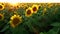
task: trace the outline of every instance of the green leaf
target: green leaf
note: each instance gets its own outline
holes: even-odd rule
[[[59,28],[60,24],[59,22],[57,22],[55,23],[50,24],[53,26],[58,26]]]
[[[48,34],[46,32],[42,32],[39,34]]]

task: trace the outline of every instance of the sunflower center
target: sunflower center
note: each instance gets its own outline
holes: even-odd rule
[[[33,11],[36,11],[38,9],[35,7],[33,7]]]
[[[27,13],[29,16],[31,14],[31,10],[28,10]]]
[[[14,25],[18,24],[20,21],[20,19],[18,18],[14,18],[12,22],[13,22]]]
[[[2,9],[2,6],[0,4],[0,9]]]

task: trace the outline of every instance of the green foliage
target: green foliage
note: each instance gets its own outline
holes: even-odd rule
[[[14,12],[8,12],[8,9],[6,8],[4,10],[0,11],[0,13],[2,13],[3,14],[4,13],[4,20],[3,21],[0,21],[0,32],[4,32],[5,34],[58,34],[58,32],[60,32],[60,8],[59,8],[60,6],[56,6],[57,7],[53,6],[52,8],[48,8],[48,7],[46,7],[47,9],[46,13],[44,14],[44,16],[42,16],[43,11],[44,7],[41,7],[36,14],[32,14],[32,16],[28,18],[25,16],[25,9],[22,8],[20,8],[15,11],[21,16],[22,16],[22,23],[18,25],[17,27],[13,28],[10,25],[9,21],[10,21],[10,18],[11,16],[14,15]],[[57,10],[58,10],[58,12],[56,12],[56,14],[53,14],[54,13],[55,8],[58,8]],[[51,27],[52,25],[53,27]],[[50,27],[51,27],[51,28]]]

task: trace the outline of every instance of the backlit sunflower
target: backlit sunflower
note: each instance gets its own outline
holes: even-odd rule
[[[26,8],[25,16],[29,17],[33,15],[32,14],[33,12],[31,7],[30,6],[27,10]]]
[[[33,13],[37,13],[38,7],[39,9],[38,5],[33,5],[32,7]]]
[[[40,3],[38,6],[38,8],[39,10],[42,6]]]
[[[4,14],[0,14],[0,20],[3,20],[4,18]]]
[[[48,8],[52,8],[53,6],[53,4],[51,3],[49,3],[47,4]]]
[[[18,15],[15,15],[11,17],[10,25],[14,28],[15,27],[21,23],[22,23],[22,17]]]
[[[0,4],[0,10],[3,10],[4,9],[4,5]]]

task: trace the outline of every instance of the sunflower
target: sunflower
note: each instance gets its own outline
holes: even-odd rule
[[[1,2],[0,2],[1,5],[5,5],[4,1],[3,3]]]
[[[42,6],[40,3],[38,6],[38,8],[39,10]]]
[[[20,24],[21,22],[22,24],[22,17],[18,15],[15,15],[11,17],[11,19],[10,23],[13,28]]]
[[[49,3],[47,4],[48,8],[52,8],[53,6],[53,4],[51,3]]]
[[[24,9],[27,9],[28,7],[28,5],[27,4],[23,4],[20,6]]]
[[[0,4],[0,10],[3,10],[4,9],[4,5]]]
[[[4,19],[4,15],[2,14],[0,14],[0,20],[3,20]]]
[[[47,9],[48,8],[44,8],[43,10],[43,14],[41,15],[44,15],[46,13]]]
[[[31,7],[30,6],[27,10],[26,8],[25,16],[29,17],[33,15],[32,14],[33,12]]]
[[[8,10],[10,12],[12,12],[16,10],[17,8],[15,6],[11,6]]]
[[[37,13],[38,7],[39,9],[38,5],[33,5],[32,7],[33,13]]]

